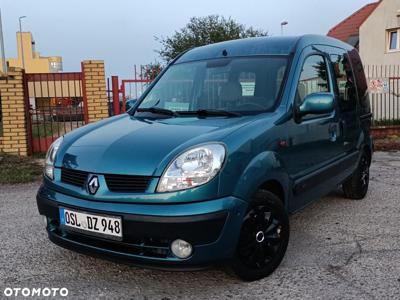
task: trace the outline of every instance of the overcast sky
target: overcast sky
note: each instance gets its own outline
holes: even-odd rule
[[[118,75],[122,78],[133,78],[133,64],[145,64],[159,58],[155,50],[160,47],[154,36],[168,36],[184,26],[192,16],[203,16],[214,14],[230,17],[246,25],[266,30],[272,35],[280,35],[280,23],[284,20],[290,22],[285,31],[285,35],[298,35],[308,33],[325,34],[334,25],[364,5],[375,0],[199,0],[195,1],[173,0],[74,0],[0,0],[0,6],[2,13],[6,56],[11,57],[16,56],[16,40],[15,33],[18,29],[18,17],[22,15],[28,16],[23,21],[23,31],[32,31],[36,44],[36,48],[43,55],[58,55],[63,57],[64,71],[80,71],[80,60],[89,59],[105,59],[107,75]]]

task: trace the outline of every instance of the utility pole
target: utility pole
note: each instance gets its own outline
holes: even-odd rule
[[[283,37],[284,33],[284,26],[288,25],[288,22],[287,21],[283,21],[281,24],[281,34]]]
[[[24,51],[23,46],[22,29],[22,25],[21,20],[24,18],[26,18],[26,16],[20,16],[19,19],[20,36],[21,51],[22,61],[22,67],[25,71]]]
[[[5,53],[4,44],[3,32],[2,23],[1,12],[1,8],[0,11],[0,44],[2,56],[1,55],[2,61],[2,67],[3,73],[7,74],[7,66]]]

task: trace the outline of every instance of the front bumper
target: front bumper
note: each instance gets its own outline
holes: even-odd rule
[[[179,204],[137,204],[102,202],[81,199],[57,192],[48,188],[43,185],[37,193],[37,203],[40,214],[46,216],[48,222],[47,229],[50,240],[60,246],[83,253],[120,261],[128,262],[138,265],[184,269],[185,268],[196,268],[215,263],[219,263],[232,257],[238,240],[241,226],[247,207],[247,202],[234,197],[227,197],[219,199],[200,202]],[[114,241],[69,231],[59,225],[59,206],[90,212],[122,217],[123,241]],[[170,243],[177,238],[185,240],[192,244],[194,250],[192,256],[186,259],[176,258],[170,251]]]

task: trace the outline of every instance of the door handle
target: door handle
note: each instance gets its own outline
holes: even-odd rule
[[[337,139],[337,127],[339,127],[335,124],[331,124],[329,127],[329,138],[331,142],[335,142]]]

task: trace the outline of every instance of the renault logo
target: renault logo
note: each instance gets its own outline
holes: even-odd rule
[[[97,176],[93,175],[89,180],[87,186],[89,193],[92,195],[96,194],[96,193],[98,190],[100,185],[99,184],[99,180]]]

